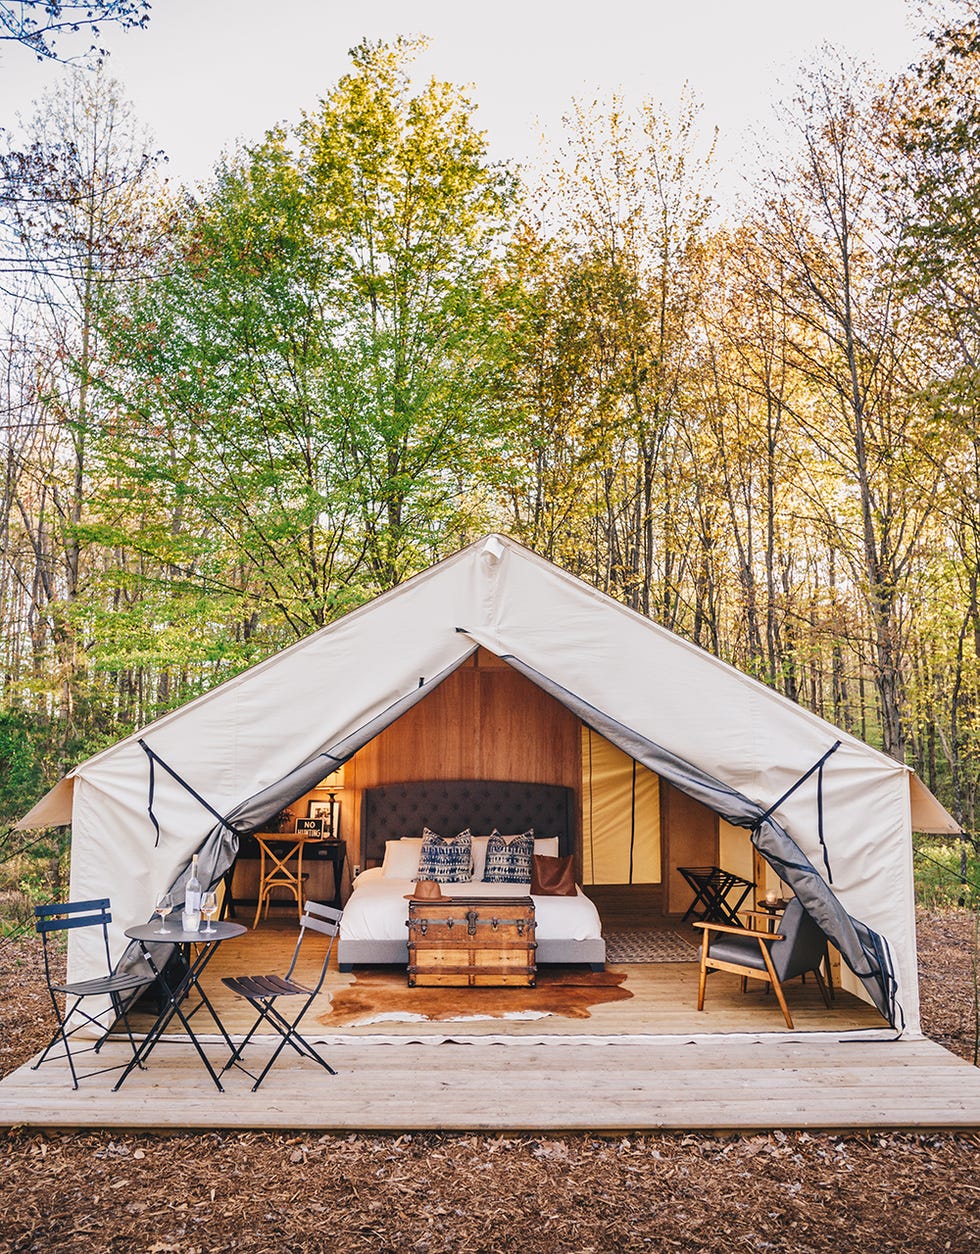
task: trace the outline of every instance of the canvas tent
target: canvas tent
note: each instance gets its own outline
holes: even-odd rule
[[[918,1031],[911,831],[958,831],[954,820],[908,769],[502,536],[491,535],[79,765],[21,820],[21,828],[72,823],[72,898],[112,897],[117,952],[124,950],[123,929],[150,917],[155,892],[174,883],[180,889],[192,852],[201,851],[203,870],[217,874],[233,860],[239,834],[257,829],[422,700],[481,647],[530,679],[630,757],[734,824],[750,830],[754,844],[825,929],[874,1002],[896,1026]],[[87,973],[97,957],[76,934],[68,957],[73,978]]]

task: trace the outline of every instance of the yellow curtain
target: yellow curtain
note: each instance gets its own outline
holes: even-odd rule
[[[588,884],[659,883],[661,879],[661,852],[659,778],[602,737],[583,726],[583,881]]]

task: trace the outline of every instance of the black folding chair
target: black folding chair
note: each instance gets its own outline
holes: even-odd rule
[[[255,1092],[287,1044],[303,1057],[312,1059],[334,1076],[335,1071],[309,1042],[304,1039],[297,1030],[298,1024],[321,989],[325,978],[343,911],[307,900],[300,922],[300,930],[290,965],[285,977],[270,975],[223,977],[223,983],[235,993],[249,1001],[258,1012],[257,1019],[226,1065],[224,1071],[236,1064],[255,1080],[251,1090]],[[307,929],[330,937],[318,981],[310,988],[292,979]],[[239,1062],[243,1052],[262,1023],[266,1024],[282,1038],[257,1079]],[[303,998],[300,1010],[288,1019],[277,1007],[279,998]]]
[[[102,1034],[95,1044],[76,1049],[76,1053],[93,1052],[98,1053],[114,1023],[122,1019],[134,1057],[138,1050],[127,1016],[127,993],[132,994],[153,982],[153,974],[145,964],[135,971],[120,972],[113,969],[108,940],[108,925],[111,919],[109,899],[44,905],[35,908],[36,928],[42,939],[46,981],[58,1026],[49,1043],[31,1069],[35,1070],[46,1061],[51,1050],[60,1040],[68,1061],[74,1089],[78,1089],[78,1077],[68,1039],[88,1025],[96,1026]],[[49,941],[53,933],[84,927],[101,927],[102,931],[107,974],[86,980],[54,982],[50,962]],[[109,1006],[93,1015],[80,1008],[83,1001],[90,997],[109,997]],[[87,1072],[82,1079],[117,1069],[118,1065]],[[76,1012],[80,1020],[71,1029],[66,1026]],[[64,1011],[59,1007],[59,995],[65,998]],[[101,1022],[110,1012],[113,1018],[107,1023]]]

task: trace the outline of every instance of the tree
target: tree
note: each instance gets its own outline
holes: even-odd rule
[[[973,5],[958,5],[947,25],[930,33],[931,51],[905,79],[895,141],[904,161],[897,178],[902,193],[910,197],[908,227],[899,260],[901,278],[910,293],[928,303],[931,314],[929,346],[932,369],[926,396],[942,439],[936,467],[944,482],[940,516],[944,524],[932,569],[944,588],[957,588],[958,596],[936,596],[937,582],[928,586],[934,606],[920,636],[922,654],[916,675],[924,739],[934,745],[937,738],[949,766],[952,807],[959,820],[973,827],[978,788],[976,714],[980,701],[980,372],[980,109],[976,96],[976,79],[980,64],[980,23]]]
[[[124,290],[104,325],[123,375],[107,382],[120,415],[113,434],[120,493],[160,505],[159,522],[140,535],[158,559],[175,552],[185,579],[237,603],[248,632],[304,634],[373,592],[398,582],[464,534],[486,511],[479,485],[493,466],[500,414],[491,389],[499,327],[492,266],[512,188],[508,174],[490,166],[466,97],[448,84],[432,82],[414,93],[407,68],[420,45],[400,41],[393,46],[364,44],[352,52],[354,68],[292,133],[279,128],[223,166],[202,202],[187,204],[155,275]],[[179,508],[181,520],[172,532],[163,522]]]
[[[108,53],[93,43],[84,51],[65,57],[60,50],[60,41],[82,33],[99,38],[102,25],[115,24],[122,28],[145,28],[149,20],[151,0],[83,0],[79,3],[68,0],[0,0],[0,41],[18,42],[33,51],[39,60],[49,59],[69,63],[95,58],[100,59]]]
[[[22,647],[15,685],[32,684],[34,701],[48,685],[60,749],[73,757],[78,736],[84,740],[101,720],[99,701],[88,687],[92,672],[77,613],[93,567],[86,561],[85,510],[99,483],[89,455],[102,417],[94,403],[92,381],[102,359],[98,323],[109,288],[140,265],[146,254],[143,206],[158,159],[139,134],[117,85],[102,75],[72,71],[61,88],[44,97],[29,127],[30,143],[0,153],[4,233],[15,260],[5,397],[10,420],[6,434],[9,550],[19,594],[10,608],[28,602],[22,615],[10,622],[12,645],[29,633],[30,648]],[[93,699],[85,713],[87,690]]]
[[[382,587],[399,581],[407,569],[432,555],[431,541],[449,526],[465,531],[473,505],[464,488],[469,472],[479,481],[488,446],[494,443],[496,410],[490,395],[499,330],[492,288],[493,265],[515,189],[508,172],[487,164],[485,138],[474,129],[469,100],[449,84],[432,82],[413,96],[406,68],[425,44],[400,40],[391,46],[364,43],[351,53],[355,71],[343,79],[318,112],[305,118],[299,134],[306,165],[311,225],[320,238],[332,318],[331,340],[336,352],[331,378],[346,413],[345,434],[336,451],[349,482],[356,483],[363,502],[361,521],[368,558]]]
[[[543,204],[540,224],[529,220],[514,265],[524,289],[516,314],[517,370],[531,441],[525,461],[535,466],[547,447],[569,491],[579,497],[574,533],[557,548],[569,566],[642,611],[672,623],[675,603],[672,587],[679,556],[658,516],[672,512],[665,498],[682,479],[667,470],[691,355],[711,200],[706,188],[711,153],[700,152],[695,102],[684,97],[675,119],[648,101],[636,115],[627,114],[615,98],[605,110],[577,108],[568,122],[568,153],[538,197]],[[528,481],[525,506],[540,531],[542,482]],[[568,519],[570,503],[555,497],[556,479],[543,491],[552,519]],[[568,406],[570,442],[562,450],[560,411]],[[537,240],[537,261],[527,245]]]
[[[875,98],[854,69],[821,67],[809,75],[788,121],[800,136],[802,153],[795,168],[772,174],[773,191],[758,227],[761,254],[775,259],[784,278],[777,289],[791,329],[791,365],[806,382],[811,400],[793,411],[815,454],[809,499],[819,526],[834,537],[834,548],[850,564],[853,581],[864,597],[871,633],[871,663],[880,706],[882,744],[886,752],[903,760],[904,647],[903,590],[938,482],[925,451],[932,437],[925,410],[916,397],[922,380],[917,303],[903,301],[895,267],[904,219],[900,204],[886,198],[888,139],[895,115],[891,98]]]

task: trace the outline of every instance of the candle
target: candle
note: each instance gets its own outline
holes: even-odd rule
[[[767,904],[772,905],[776,904],[777,898],[776,893],[772,890],[768,890],[765,895],[765,900]]]

